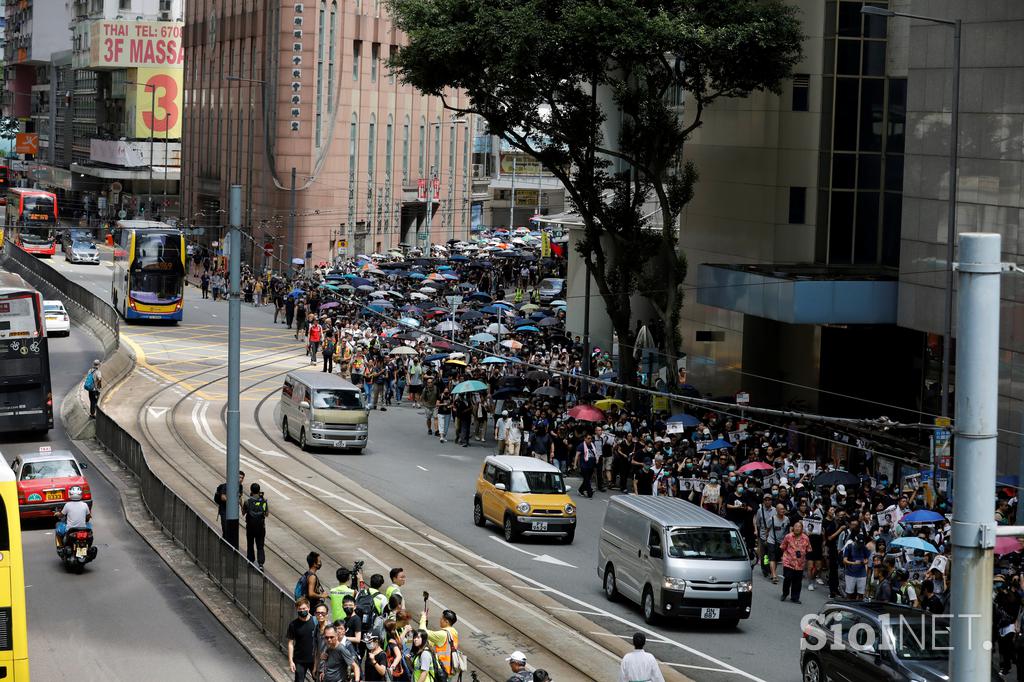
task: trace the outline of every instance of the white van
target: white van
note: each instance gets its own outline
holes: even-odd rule
[[[731,627],[750,616],[752,596],[752,571],[745,543],[736,525],[730,521],[681,499],[668,497],[621,495],[610,498],[600,538],[597,571],[609,600],[614,600],[620,595],[640,606],[646,621],[651,624],[661,616],[686,617],[718,622]]]
[[[313,447],[327,447],[341,449],[365,449],[368,441],[368,412],[362,390],[340,376],[315,370],[302,370],[289,373],[285,378],[280,401],[280,429],[285,440],[295,438],[303,451]]]

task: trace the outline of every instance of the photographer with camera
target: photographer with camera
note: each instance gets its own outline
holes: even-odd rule
[[[355,598],[357,592],[364,586],[362,574],[363,561],[356,561],[351,569],[343,567],[339,567],[336,572],[336,577],[338,584],[329,591],[331,618],[332,622],[345,619],[344,602],[345,597]]]

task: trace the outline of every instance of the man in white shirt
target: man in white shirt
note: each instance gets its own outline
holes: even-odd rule
[[[627,654],[623,657],[620,669],[619,682],[664,682],[664,678],[661,672],[656,658],[651,654],[643,650],[646,643],[646,636],[641,632],[636,632],[633,636],[634,651]]]

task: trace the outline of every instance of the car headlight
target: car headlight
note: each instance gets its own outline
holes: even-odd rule
[[[752,592],[753,586],[752,581],[739,581],[737,584],[737,589],[739,593],[743,593]]]
[[[686,584],[686,580],[681,578],[669,577],[665,577],[663,583],[663,587],[667,589],[681,590],[685,590]]]
[[[564,512],[568,515],[572,515],[576,512],[576,508],[573,504],[569,503],[571,504],[566,504],[564,508]]]
[[[516,505],[516,511],[521,514],[527,514],[530,510],[530,505],[524,502],[520,502],[520,503]]]
[[[317,421],[313,421],[312,423],[311,421],[311,428],[314,429],[324,429],[325,425],[324,426],[324,422]]]

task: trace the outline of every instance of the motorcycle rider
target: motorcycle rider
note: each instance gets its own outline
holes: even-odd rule
[[[91,511],[89,505],[82,501],[82,487],[73,485],[68,491],[69,501],[58,511],[54,514],[60,518],[55,529],[58,547],[62,547],[64,538],[68,530],[82,528],[91,530]]]

